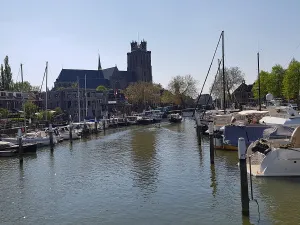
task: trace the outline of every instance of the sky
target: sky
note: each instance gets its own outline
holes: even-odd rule
[[[148,48],[152,53],[152,69],[153,81],[166,87],[171,78],[177,75],[184,75],[191,74],[198,82],[199,91],[203,83],[221,31],[225,31],[225,67],[238,66],[245,75],[246,83],[252,83],[257,77],[257,52],[260,51],[260,69],[270,71],[273,65],[280,64],[285,68],[293,56],[300,61],[300,0],[253,0],[249,1],[233,0],[176,0],[153,0],[149,1],[141,0],[53,0],[49,1],[43,0],[0,0],[1,9],[0,16],[0,61],[8,54],[12,69],[14,81],[20,81],[20,63],[23,63],[24,79],[35,85],[41,85],[46,62],[49,61],[49,68],[48,87],[52,87],[62,68],[69,69],[97,69],[98,63],[98,52],[101,57],[102,68],[108,68],[116,65],[121,70],[127,70],[127,54],[130,50],[130,41],[146,39]],[[217,59],[213,65],[204,92],[208,92],[210,85],[217,70]],[[216,59],[221,58],[221,48],[217,52]]]

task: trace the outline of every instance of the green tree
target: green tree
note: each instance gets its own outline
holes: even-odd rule
[[[161,103],[166,104],[172,104],[174,103],[174,99],[175,99],[173,94],[169,91],[168,90],[164,90],[162,95],[161,96]]]
[[[54,109],[55,113],[53,114],[58,115],[59,115],[63,113],[62,109],[59,107],[57,107]]]
[[[263,98],[269,93],[270,85],[269,86],[270,77],[270,73],[262,70],[261,72],[260,70],[260,97]],[[258,99],[259,97],[259,91],[258,93],[259,87],[258,89],[259,85],[258,80],[256,80],[252,88],[252,92],[254,96],[255,99]]]
[[[168,89],[174,96],[174,100],[175,104],[185,106],[186,102],[186,96],[193,98],[194,97],[197,95],[197,87],[196,89],[197,81],[190,75],[182,76],[178,75],[178,76],[172,78],[168,85]]]
[[[138,82],[130,85],[125,89],[124,93],[130,103],[142,106],[151,105],[156,105],[160,103],[160,92],[162,88],[160,84],[155,84],[147,82]]]
[[[78,85],[77,82],[75,82],[71,84],[71,88],[77,88]]]
[[[12,86],[12,75],[11,68],[9,64],[9,59],[7,55],[4,60],[4,81],[3,88],[6,90],[10,90]]]
[[[277,64],[276,65],[272,67],[272,70],[269,76],[269,80],[267,84],[268,90],[274,97],[282,97],[283,91],[283,81],[285,73],[285,70],[281,65]]]
[[[290,63],[286,71],[283,81],[283,95],[288,99],[299,99],[300,81],[300,62],[299,62],[294,59],[290,62]]]
[[[0,73],[1,78],[0,83],[0,87],[4,89],[5,82],[5,78],[4,73],[3,64],[1,64]]]
[[[96,89],[96,91],[99,91],[103,92],[107,90],[107,88],[105,86],[101,85],[99,85]]]
[[[26,101],[24,104],[25,114],[26,112],[26,118],[32,118],[36,115],[35,114],[38,110],[37,104],[36,106],[34,103],[33,103],[29,101]]]
[[[9,114],[9,111],[8,110],[4,108],[0,108],[0,118],[7,118]]]
[[[11,90],[20,92],[21,91],[26,92],[30,92],[32,90],[32,86],[31,85],[28,81],[24,81],[22,85],[22,82],[18,82],[12,83],[12,85]]]

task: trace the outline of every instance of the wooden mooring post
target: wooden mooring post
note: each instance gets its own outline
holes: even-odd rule
[[[50,149],[52,152],[54,148],[53,135],[53,131],[52,124],[49,124],[49,133],[50,145]]]
[[[105,133],[106,127],[106,123],[104,118],[102,121],[103,130]]]
[[[210,163],[213,164],[214,164],[214,126],[213,122],[210,122],[208,128],[209,132],[210,146]]]
[[[95,132],[97,135],[98,131],[98,126],[97,128],[98,125],[96,117],[95,118]]]
[[[242,210],[242,214],[245,216],[249,216],[249,202],[248,183],[247,174],[246,155],[246,148],[245,139],[243,138],[239,138],[238,143],[238,152],[239,160],[240,174],[241,194]]]
[[[73,125],[71,121],[69,123],[69,139],[72,144],[72,140],[73,138],[72,136],[73,132],[72,134],[73,126]]]
[[[18,143],[19,147],[18,151],[19,155],[19,159],[20,165],[23,165],[23,153],[22,138],[22,133],[21,129],[18,129],[18,136],[17,134],[18,139]]]

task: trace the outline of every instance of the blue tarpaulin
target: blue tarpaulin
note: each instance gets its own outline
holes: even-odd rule
[[[248,126],[250,125],[243,126],[239,126],[227,125],[229,126],[225,126],[224,132],[223,134],[225,143],[234,146],[238,147],[238,140],[240,137],[244,138],[247,146],[248,146],[253,142],[261,138],[263,138],[263,134],[264,130],[270,128],[270,126],[262,125],[258,125]]]

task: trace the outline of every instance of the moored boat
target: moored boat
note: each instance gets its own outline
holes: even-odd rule
[[[20,145],[16,145],[10,142],[2,141],[0,141],[0,156],[6,157],[13,156],[17,155],[18,154],[19,146]],[[35,154],[37,150],[37,144],[24,144],[25,145],[22,145],[24,155],[25,154]]]
[[[283,139],[263,140],[258,140],[250,145],[247,150],[247,171],[254,176],[300,176],[300,127],[297,127],[294,131],[290,139],[290,140]]]
[[[176,114],[170,114],[169,121],[172,123],[180,123],[182,120],[182,116],[178,113],[174,113]]]

